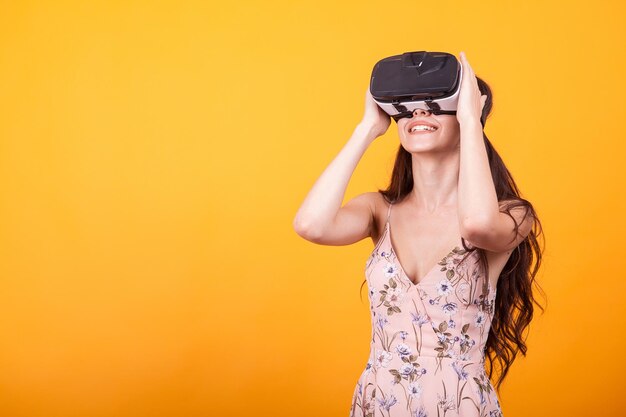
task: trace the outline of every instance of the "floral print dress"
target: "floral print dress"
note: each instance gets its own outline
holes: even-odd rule
[[[365,273],[368,286],[372,328],[369,359],[355,386],[349,417],[484,417],[503,417],[497,395],[485,371],[485,348],[493,314],[496,288],[492,288],[479,260],[477,251],[467,252],[460,242],[416,284],[410,280],[400,264],[391,243],[389,220],[391,209],[390,204],[384,232],[366,263]]]

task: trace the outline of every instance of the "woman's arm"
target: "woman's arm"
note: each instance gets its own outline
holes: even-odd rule
[[[334,223],[344,198],[348,183],[358,163],[370,144],[376,137],[371,128],[364,124],[358,124],[349,140],[316,181],[300,207],[293,221],[294,228],[299,235],[311,241],[318,241],[325,235],[331,232],[336,227]]]
[[[483,129],[480,119],[486,96],[481,96],[474,73],[464,54],[460,53],[464,71],[457,113],[460,125],[460,163],[458,189],[458,208],[460,228],[465,239],[471,244],[480,248],[496,252],[504,252],[514,248],[528,236],[532,226],[532,216],[527,216],[524,207],[511,208],[511,214],[520,226],[517,236],[514,231],[514,221],[508,214],[500,211],[500,206],[492,176],[483,135]]]
[[[364,117],[361,122],[356,126],[351,137],[338,154],[323,172],[312,187],[298,211],[293,221],[293,227],[300,236],[317,243],[338,245],[352,243],[363,238],[368,234],[372,223],[371,200],[368,195],[359,195],[347,203],[345,207],[341,208],[348,183],[359,161],[371,143],[379,136],[385,133],[390,124],[390,117],[376,104],[371,95],[368,88],[366,92]]]

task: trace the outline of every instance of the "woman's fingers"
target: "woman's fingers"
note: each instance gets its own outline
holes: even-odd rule
[[[473,86],[476,91],[480,94],[477,80],[474,72],[464,52],[461,52],[460,54],[462,58],[463,65],[467,70],[466,74],[468,78],[468,82]]]
[[[475,74],[474,73],[473,68],[472,69],[471,65],[467,59],[467,58],[464,52],[461,52],[462,63],[463,63],[464,68],[466,68],[470,76]]]

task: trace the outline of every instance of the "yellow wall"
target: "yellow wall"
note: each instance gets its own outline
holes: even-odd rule
[[[626,277],[621,264],[625,228],[624,214],[625,7],[620,1],[568,2],[522,1],[383,2],[361,1],[240,1],[217,4],[207,1],[3,2],[0,8],[0,417],[198,416],[347,416],[356,380],[367,360],[370,332],[366,289],[359,298],[364,262],[373,246],[369,239],[344,247],[317,246],[298,237],[292,229],[293,216],[314,181],[345,143],[362,116],[364,92],[374,63],[383,57],[412,50],[465,51],[476,73],[493,86],[495,107],[485,131],[506,161],[523,193],[538,208],[546,236],[545,264],[538,278],[548,295],[548,310],[531,324],[529,355],[516,361],[500,394],[505,416],[623,416],[622,391]],[[345,198],[386,186],[399,138],[393,127],[370,147],[353,176]]]

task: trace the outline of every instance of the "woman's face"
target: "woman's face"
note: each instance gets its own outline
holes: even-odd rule
[[[445,151],[458,148],[460,137],[460,126],[456,115],[435,115],[423,109],[416,109],[411,118],[407,117],[399,119],[397,123],[399,137],[402,146],[409,152]],[[414,130],[413,126],[425,124],[433,127],[437,130]]]

